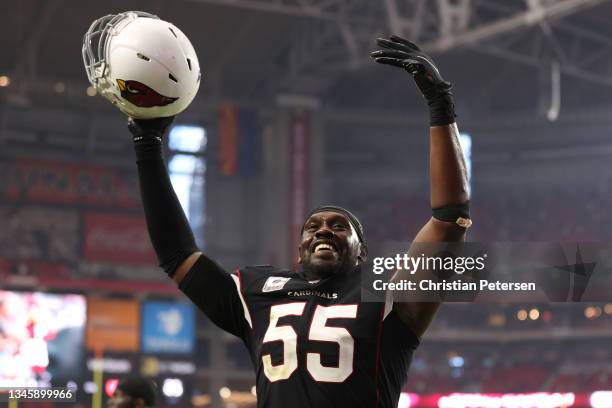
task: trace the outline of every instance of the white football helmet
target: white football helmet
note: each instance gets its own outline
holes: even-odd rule
[[[193,100],[199,88],[201,74],[197,56],[188,38],[174,25],[148,13],[135,11],[129,11],[119,14],[106,16],[94,21],[85,35],[82,48],[82,54],[88,78],[94,88],[127,115],[137,119],[147,119],[172,116],[182,112]]]

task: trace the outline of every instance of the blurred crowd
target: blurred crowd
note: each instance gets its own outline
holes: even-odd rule
[[[612,220],[607,211],[612,203],[612,193],[605,184],[593,185],[581,184],[568,187],[563,186],[517,185],[488,185],[474,185],[472,192],[471,213],[474,223],[467,236],[470,241],[490,242],[495,241],[601,241],[612,240]],[[368,241],[409,241],[431,215],[427,191],[391,190],[379,191],[364,189],[349,192],[341,190],[335,191],[337,201],[343,203],[358,215],[365,226]]]
[[[612,388],[612,356],[608,341],[604,339],[575,339],[558,341],[551,340],[530,341],[432,342],[425,342],[415,356],[405,391],[418,393],[471,392],[503,393],[552,391],[565,392],[590,392]]]

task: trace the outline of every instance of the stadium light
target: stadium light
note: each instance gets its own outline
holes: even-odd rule
[[[601,308],[597,306],[589,306],[585,308],[584,314],[587,319],[593,320],[601,316],[602,312]]]
[[[464,358],[460,356],[454,356],[449,359],[449,364],[450,366],[455,368],[459,368],[464,366]]]
[[[66,388],[73,391],[77,391],[78,389],[78,385],[75,381],[71,380],[66,383]]]
[[[97,392],[98,391],[98,387],[96,383],[92,381],[87,381],[86,383],[85,381],[83,388],[86,394],[93,394]]]
[[[592,408],[612,408],[612,391],[596,391],[591,394],[590,399],[590,403]]]
[[[164,380],[162,387],[162,391],[165,396],[171,398],[179,398],[183,395],[184,391],[183,383],[180,379],[176,378],[168,378]]]
[[[227,387],[223,387],[219,389],[219,395],[222,397],[220,398],[226,399],[230,397],[231,395],[231,390]]]

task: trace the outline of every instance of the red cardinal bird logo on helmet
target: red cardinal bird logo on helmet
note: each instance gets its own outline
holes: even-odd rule
[[[143,83],[133,80],[127,80],[117,79],[117,83],[122,97],[131,103],[139,107],[148,108],[146,107],[164,106],[168,105],[179,99],[178,97],[168,97],[160,94]]]

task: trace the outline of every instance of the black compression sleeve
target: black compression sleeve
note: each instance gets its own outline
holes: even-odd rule
[[[149,235],[161,266],[171,278],[181,262],[193,253],[198,251],[193,234],[177,197],[172,187],[165,162],[163,158],[161,137],[145,137],[140,139],[136,138],[134,144],[136,153],[141,195],[146,218]]]

